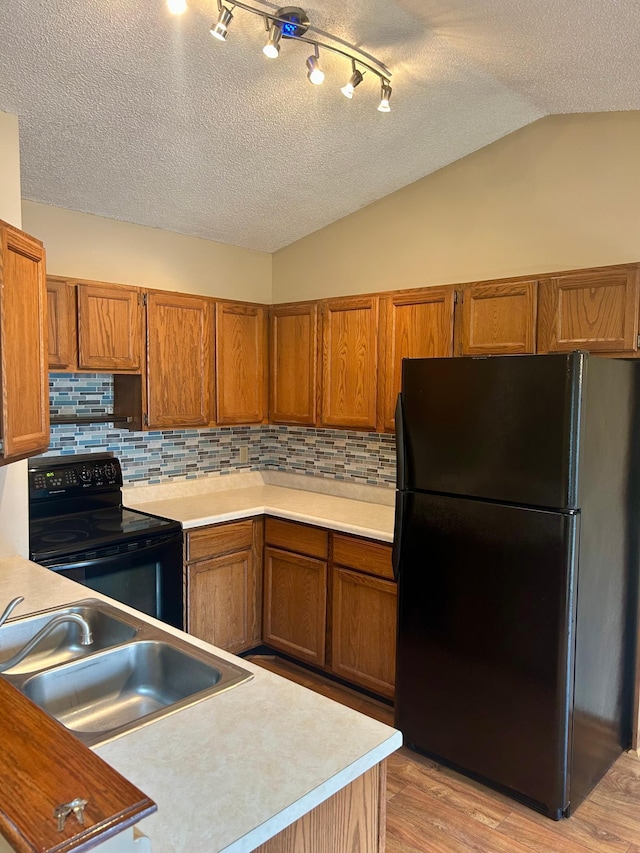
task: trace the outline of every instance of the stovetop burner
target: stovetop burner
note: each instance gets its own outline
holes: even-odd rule
[[[44,543],[53,544],[65,544],[81,540],[85,540],[89,538],[89,534],[86,530],[68,529],[63,530],[54,530],[40,533],[40,541]]]

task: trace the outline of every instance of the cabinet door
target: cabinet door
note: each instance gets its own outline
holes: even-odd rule
[[[252,548],[190,564],[187,568],[188,604],[188,629],[189,633],[230,652],[238,653],[260,643],[260,616],[258,604],[259,589],[254,555]]]
[[[377,352],[378,298],[367,298],[334,300],[324,303],[322,310],[323,316],[323,365],[322,422],[323,426],[370,430],[376,429]]]
[[[327,581],[327,562],[290,553],[266,546],[264,553],[264,596],[263,637],[266,644],[302,660],[322,666],[325,659]]]
[[[460,355],[471,355],[535,353],[535,337],[537,280],[510,283],[475,283],[464,288],[462,307],[462,329]]]
[[[267,414],[267,387],[266,312],[264,307],[231,303],[218,303],[216,311],[216,386],[217,420],[218,424],[247,424],[265,422]]]
[[[453,355],[453,343],[455,292],[453,287],[430,288],[391,295],[381,300],[381,337],[380,348],[382,369],[379,374],[379,391],[383,405],[382,420],[383,428],[389,432],[395,429],[395,409],[397,397],[401,386],[402,358],[448,357]]]
[[[397,587],[395,583],[342,568],[334,568],[332,589],[333,593],[331,645],[331,670],[338,676],[387,697],[393,697],[395,680],[396,618]]]
[[[5,460],[38,453],[47,450],[49,443],[49,396],[47,366],[47,322],[45,260],[45,253],[41,242],[5,223],[0,223],[1,252],[0,265],[0,340],[2,407],[2,453]]]
[[[177,426],[205,426],[213,422],[211,407],[213,374],[212,331],[213,302],[205,298],[150,290],[147,294],[147,414],[148,426],[152,428],[165,428]]]
[[[78,315],[78,366],[83,369],[100,370],[114,372],[122,370],[140,370],[142,361],[142,291],[134,287],[81,283],[77,285]]]
[[[556,276],[540,282],[539,297],[538,352],[571,351],[577,349],[612,352],[633,352],[637,351],[639,284],[638,265],[623,267],[613,267]]]
[[[318,308],[316,304],[303,303],[298,305],[274,306],[270,311],[270,421],[274,423],[313,425],[317,423]]]
[[[61,280],[47,279],[48,342],[48,358],[49,368],[53,370],[72,369],[75,364],[75,349],[73,337],[76,331],[75,312],[75,291],[67,281]]]

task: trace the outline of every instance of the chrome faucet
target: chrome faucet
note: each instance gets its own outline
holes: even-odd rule
[[[37,644],[52,632],[55,628],[64,623],[71,622],[78,624],[81,629],[81,645],[90,645],[93,641],[90,625],[84,617],[76,613],[64,613],[53,616],[21,649],[8,659],[0,662],[0,673],[12,668],[22,661],[34,648]],[[19,597],[11,601],[0,618],[0,626],[12,611],[25,598]]]
[[[0,627],[6,621],[12,612],[18,605],[24,601],[24,596],[18,596],[9,602],[4,611],[0,617]]]

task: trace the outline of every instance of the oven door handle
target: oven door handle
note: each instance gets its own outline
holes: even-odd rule
[[[141,557],[149,553],[175,544],[182,543],[182,537],[173,535],[169,537],[154,541],[144,547],[130,550],[125,547],[118,551],[102,556],[98,553],[87,559],[83,559],[81,554],[77,555],[78,559],[61,562],[51,559],[40,564],[55,571],[70,571],[91,568],[97,566],[107,569],[111,565],[120,561],[125,557]]]

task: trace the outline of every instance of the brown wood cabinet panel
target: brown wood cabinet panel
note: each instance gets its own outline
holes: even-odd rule
[[[537,280],[494,283],[477,283],[466,286],[463,291],[462,318],[461,355],[469,355],[534,353],[537,303]]]
[[[392,552],[392,546],[385,543],[334,533],[333,538],[333,563],[381,577],[390,579],[394,578],[391,556]]]
[[[213,422],[212,404],[213,362],[212,344],[213,332],[213,302],[207,298],[150,290],[147,294],[147,412],[148,426],[152,428],[168,428],[178,426],[206,426]]]
[[[323,561],[293,554],[267,546],[264,550],[264,591],[263,640],[269,645],[302,660],[321,666],[325,663],[326,615],[327,599],[327,564]]]
[[[236,653],[252,647],[260,641],[260,614],[258,604],[259,588],[255,558],[252,548],[190,564],[187,568],[188,606],[188,632],[227,651]]]
[[[79,283],[77,289],[78,331],[78,366],[83,369],[102,370],[112,372],[122,370],[140,370],[142,363],[142,291],[136,287]]]
[[[401,383],[402,358],[448,357],[453,355],[453,346],[455,291],[453,287],[434,287],[416,291],[399,292],[382,298],[380,305],[380,337],[381,369],[379,373],[379,393],[382,404],[382,422],[384,430],[393,431],[395,427],[395,406]]]
[[[621,266],[581,271],[564,275],[558,275],[540,282],[539,291],[538,352],[571,351],[577,349],[607,352],[637,352],[639,288],[640,279],[637,265]]]
[[[283,549],[326,560],[328,556],[328,543],[329,535],[327,530],[307,525],[271,517],[267,517],[265,523],[265,540],[267,544]]]
[[[386,786],[386,763],[382,762],[369,770],[265,843],[256,848],[256,853],[384,853],[385,846]]]
[[[318,304],[303,303],[292,305],[272,306],[270,310],[270,421],[274,423],[313,425],[317,424],[318,367]]]
[[[45,451],[49,445],[49,397],[47,363],[47,304],[45,262],[45,252],[41,242],[6,223],[0,223],[0,378],[2,397],[1,426],[2,454],[5,461]]]
[[[333,572],[331,650],[331,669],[337,675],[382,695],[393,697],[395,682],[396,611],[397,589],[395,583],[341,568],[335,568]]]
[[[0,751],[0,788],[2,792],[0,811],[0,833],[17,853],[65,853],[72,850],[82,853],[156,811],[155,803],[51,717],[42,711],[5,680],[0,679],[0,702],[3,718],[2,747]],[[62,831],[58,831],[53,809],[77,797],[89,800],[84,812],[85,822],[84,827],[73,817],[68,818]]]
[[[267,372],[268,358],[266,344],[266,309],[259,306],[222,302],[216,307],[216,383],[217,423],[222,424],[244,424],[265,422],[267,415]]]
[[[227,524],[209,526],[187,532],[187,561],[192,562],[212,556],[219,556],[225,553],[251,548],[253,544],[253,531],[254,523],[251,519]]]
[[[76,333],[75,308],[75,292],[73,288],[67,281],[47,278],[48,347],[48,365],[53,370],[69,369],[75,365],[76,357],[74,339]]]
[[[369,430],[376,429],[378,298],[374,297],[332,300],[324,303],[322,308],[323,348],[322,413],[321,420],[324,426]]]

